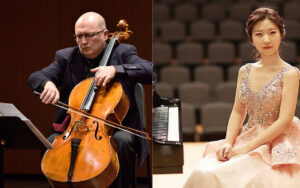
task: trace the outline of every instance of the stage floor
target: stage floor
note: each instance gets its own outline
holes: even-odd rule
[[[153,188],[163,188],[167,187],[178,188],[182,188],[188,177],[191,173],[202,155],[206,142],[185,142],[183,143],[184,153],[184,160],[183,173],[181,174],[154,174],[153,177]]]

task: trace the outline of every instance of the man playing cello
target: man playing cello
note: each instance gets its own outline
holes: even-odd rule
[[[75,38],[78,46],[64,49],[57,51],[53,63],[39,71],[32,73],[29,78],[28,82],[32,89],[41,92],[40,98],[45,105],[50,103],[54,104],[60,101],[67,104],[72,90],[79,82],[89,77],[94,76],[96,86],[105,86],[113,79],[121,83],[123,89],[129,100],[130,104],[129,110],[121,124],[141,131],[140,119],[134,95],[134,87],[136,82],[147,84],[151,84],[152,76],[152,63],[145,60],[137,56],[137,52],[134,46],[127,44],[120,44],[113,50],[107,66],[98,66],[105,50],[109,32],[106,28],[106,24],[104,18],[100,15],[94,12],[88,12],[79,17],[75,24]],[[120,166],[119,174],[116,179],[111,185],[111,187],[120,187],[124,188],[129,187],[134,174],[136,152],[139,156],[140,164],[149,153],[149,147],[147,141],[121,130],[115,130],[112,136],[113,139],[118,146],[118,154]],[[53,125],[52,132],[48,139],[53,142],[55,137],[63,133],[70,118],[66,115],[66,110],[58,109]]]

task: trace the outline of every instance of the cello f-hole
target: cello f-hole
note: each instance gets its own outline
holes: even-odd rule
[[[97,121],[93,121],[93,124],[96,124],[96,128],[95,133],[94,135],[96,140],[101,140],[102,138],[102,136],[97,137],[98,130],[99,124]]]
[[[68,137],[69,139],[69,137],[72,133],[75,125],[73,125],[70,132],[67,132],[65,136],[64,135],[63,140],[66,140]]]

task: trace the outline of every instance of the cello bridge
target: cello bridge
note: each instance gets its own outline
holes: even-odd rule
[[[86,128],[88,132],[89,130],[89,129],[83,121],[76,121],[74,122],[74,126],[76,133],[77,131],[81,131],[81,130]]]

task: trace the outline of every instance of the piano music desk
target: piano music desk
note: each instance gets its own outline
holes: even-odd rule
[[[202,155],[204,150],[204,147],[207,142],[183,142],[184,160],[183,173],[181,174],[154,174],[153,177],[153,188],[164,188],[168,187],[177,188],[182,188],[187,179],[195,167]]]

